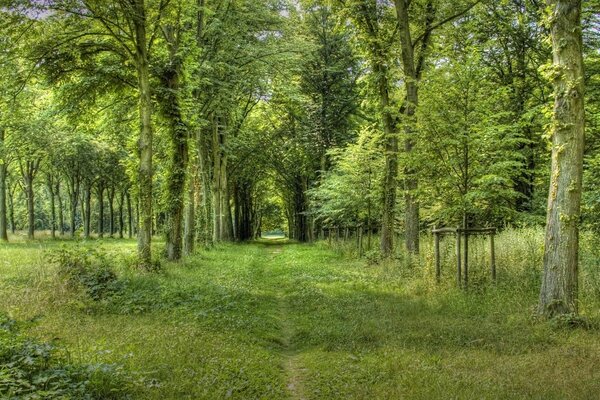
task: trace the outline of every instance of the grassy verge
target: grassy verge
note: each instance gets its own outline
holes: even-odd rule
[[[141,274],[128,266],[135,242],[113,240],[95,241],[91,244],[111,254],[122,286],[116,295],[92,302],[85,295],[65,286],[42,253],[62,245],[52,241],[0,245],[0,310],[19,320],[29,321],[27,333],[41,340],[59,342],[73,364],[121,364],[129,375],[132,399],[276,399],[301,398],[328,399],[537,398],[541,399],[594,398],[600,391],[600,333],[593,329],[566,330],[534,320],[531,313],[537,299],[539,232],[514,231],[498,238],[499,283],[491,286],[485,275],[485,254],[473,245],[473,288],[467,293],[454,289],[451,258],[444,261],[444,281],[435,286],[428,244],[424,242],[423,258],[417,261],[373,264],[347,257],[343,251],[333,251],[323,244],[314,246],[277,241],[266,241],[245,245],[226,245],[200,253],[179,264],[167,264],[160,274]],[[582,310],[595,321],[598,307],[594,247],[584,240],[583,258]],[[447,243],[444,252],[451,253],[451,243]]]

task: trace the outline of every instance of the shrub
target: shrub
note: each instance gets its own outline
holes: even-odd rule
[[[100,250],[78,246],[76,247],[64,247],[52,253],[50,258],[58,267],[58,274],[71,287],[75,289],[83,289],[88,296],[93,300],[98,301],[110,297],[120,290],[121,285],[107,255]]]
[[[0,314],[0,398],[7,399],[87,399],[91,400],[110,399],[125,399],[129,390],[128,378],[121,368],[115,365],[101,364],[82,366],[77,366],[67,363],[64,356],[61,357],[57,347],[52,344],[32,340],[21,333],[18,329],[18,324],[4,316]]]

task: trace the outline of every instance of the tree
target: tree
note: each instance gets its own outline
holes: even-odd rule
[[[544,267],[538,312],[547,317],[565,314],[577,314],[579,232],[584,142],[584,85],[581,13],[581,0],[548,0],[549,14],[553,52],[553,63],[548,73],[554,87],[554,106],[551,131],[552,139],[552,168],[549,195],[544,254]]]

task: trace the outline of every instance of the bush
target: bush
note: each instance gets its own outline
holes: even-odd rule
[[[99,399],[126,399],[129,388],[127,377],[120,367],[113,365],[101,364],[82,366],[77,366],[67,363],[65,359],[59,355],[59,349],[52,344],[39,342],[28,338],[19,331],[16,323],[5,316],[0,315],[0,398],[7,399]]]
[[[75,289],[83,289],[88,296],[93,300],[98,301],[110,297],[120,290],[121,285],[115,272],[107,255],[100,250],[79,246],[71,248],[65,247],[52,253],[50,258],[58,267],[58,274],[71,287]]]

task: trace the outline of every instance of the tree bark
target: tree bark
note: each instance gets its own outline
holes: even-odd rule
[[[130,240],[133,236],[134,232],[134,223],[132,205],[131,200],[131,196],[128,188],[126,195],[127,204],[128,222],[128,237]]]
[[[34,195],[33,184],[33,176],[29,175],[25,178],[26,189],[25,187],[26,195],[27,208],[28,220],[28,239],[34,239],[35,223]]]
[[[555,97],[552,126],[552,168],[548,204],[544,257],[544,267],[538,312],[547,317],[577,313],[579,228],[582,181],[584,137],[584,81],[582,47],[581,0],[548,0],[547,3],[551,10],[550,18],[553,53],[553,82]]]
[[[114,207],[114,203],[115,191],[114,186],[112,186],[108,189],[109,205],[109,237],[111,237],[112,238],[115,231],[115,222]]]
[[[62,198],[60,190],[60,179],[56,180],[55,188],[55,192],[57,200],[58,206],[58,218],[59,232],[60,236],[63,236],[65,232],[64,231],[64,224],[63,205]]]
[[[1,165],[0,163],[0,240],[6,242],[8,241],[7,224],[7,203],[6,199],[7,195],[6,185],[7,171],[7,167],[3,160]]]
[[[125,196],[124,191],[120,191],[119,212],[119,238],[123,239],[124,235],[124,210]]]
[[[56,235],[56,213],[55,194],[54,187],[55,189],[53,178],[50,174],[47,177],[47,186],[50,203],[50,209],[51,219],[50,223],[51,233],[51,238],[55,239]]]
[[[8,205],[9,217],[11,228],[11,233],[14,235],[16,231],[16,224],[14,216],[14,194],[16,189],[16,185],[10,185],[13,187],[7,187],[8,191]],[[8,183],[7,186],[9,186]]]
[[[153,204],[152,185],[153,175],[152,158],[153,154],[152,144],[153,138],[151,117],[152,113],[152,105],[146,30],[146,12],[144,0],[134,0],[132,20],[135,31],[135,50],[139,97],[140,127],[140,136],[138,142],[140,161],[138,173],[138,193],[141,212],[139,224],[138,241],[138,252],[140,267],[147,270],[152,268],[151,246],[152,236]]]
[[[98,238],[103,238],[104,234],[104,189],[105,191],[103,184],[99,183],[99,185],[97,189],[98,201]]]
[[[82,208],[84,217],[84,238],[89,240],[91,231],[91,198],[92,186],[87,184],[84,190],[84,203],[85,207]]]
[[[5,131],[2,127],[0,130],[0,240],[6,242],[8,241],[7,226],[7,209],[6,198],[7,192],[6,183],[8,168],[7,160],[5,154],[4,145],[5,135]]]
[[[188,156],[188,130],[183,118],[179,97],[181,68],[181,59],[178,54],[178,36],[170,26],[164,26],[163,32],[168,44],[169,52],[169,64],[161,75],[161,80],[165,90],[161,100],[163,114],[169,122],[169,127],[171,143],[171,158],[167,185],[168,199],[166,239],[167,257],[170,261],[176,261],[182,257],[183,239],[183,227],[185,196],[185,186]]]

